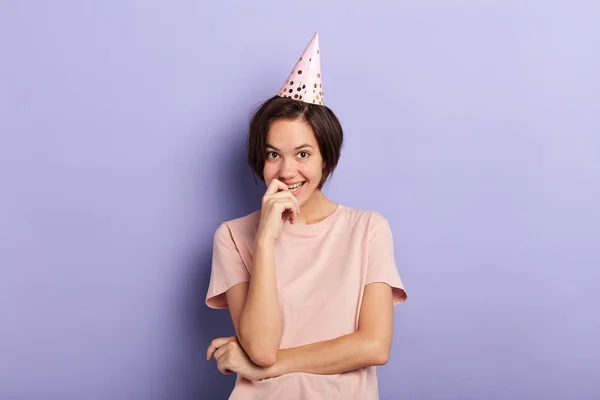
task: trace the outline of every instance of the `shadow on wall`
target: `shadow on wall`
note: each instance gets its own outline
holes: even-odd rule
[[[178,347],[187,353],[181,355],[178,367],[180,376],[176,377],[178,393],[171,393],[172,399],[191,400],[205,399],[210,400],[227,399],[234,385],[236,375],[226,376],[218,372],[214,359],[207,363],[205,356],[207,347],[214,338],[234,335],[234,330],[228,310],[214,310],[205,305],[205,299],[209,284],[212,256],[212,239],[214,231],[212,226],[208,228],[202,227],[202,238],[212,238],[200,245],[193,259],[191,268],[186,268],[187,273],[184,290],[184,337],[187,343]],[[261,199],[266,186],[257,178],[256,184],[246,161],[246,152],[245,143],[242,139],[233,149],[224,149],[227,159],[236,161],[223,164],[227,166],[221,170],[222,175],[217,178],[220,184],[212,194],[217,205],[218,215],[212,215],[207,219],[220,222],[248,214],[260,208]]]

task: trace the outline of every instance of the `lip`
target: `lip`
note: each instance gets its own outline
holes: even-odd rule
[[[304,182],[306,181],[297,181],[295,182],[290,182],[292,183],[284,182],[283,182],[285,185],[289,187],[290,186],[300,183]]]
[[[297,189],[293,190],[291,190],[292,194],[294,194],[296,196],[302,189],[305,186],[306,182],[307,181],[300,181],[304,183]],[[299,183],[301,182],[297,182],[295,183]],[[287,185],[290,186],[292,185]]]

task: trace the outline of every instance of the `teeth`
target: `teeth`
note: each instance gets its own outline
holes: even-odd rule
[[[294,190],[300,187],[303,183],[304,182],[299,182],[299,183],[289,186],[288,185],[288,189],[293,190]]]

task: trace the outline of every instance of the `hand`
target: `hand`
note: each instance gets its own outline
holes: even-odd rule
[[[300,206],[298,201],[285,184],[274,178],[269,185],[263,197],[262,202],[261,215],[258,230],[258,235],[264,237],[269,238],[274,240],[278,238],[284,222],[288,219],[292,225],[295,221],[296,216],[300,214]]]
[[[213,354],[216,361],[218,370],[225,375],[229,375],[235,373],[242,376],[247,379],[254,381],[261,380],[266,378],[265,370],[252,362],[243,349],[234,335],[230,337],[223,337],[213,340],[207,350],[207,360],[210,360]]]

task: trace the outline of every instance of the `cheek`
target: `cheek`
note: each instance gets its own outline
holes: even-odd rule
[[[318,184],[322,176],[322,167],[320,162],[315,162],[317,163],[311,163],[310,165],[306,165],[303,167],[301,171],[302,171],[303,175],[310,179],[314,185]]]
[[[277,168],[273,165],[275,164],[271,163],[266,162],[263,169],[263,176],[265,179],[265,181],[269,181],[274,178],[274,177],[277,172]]]

